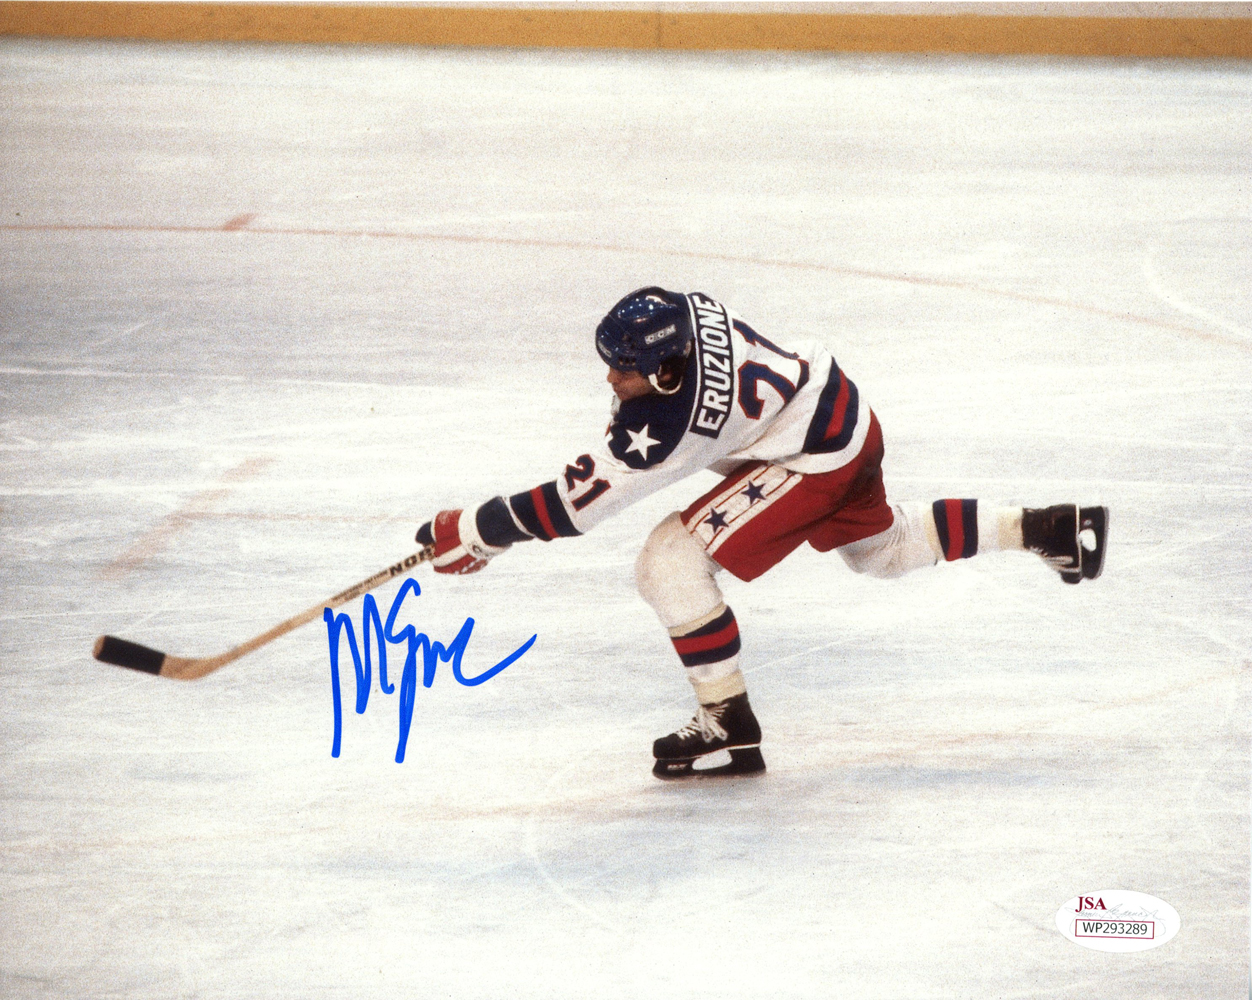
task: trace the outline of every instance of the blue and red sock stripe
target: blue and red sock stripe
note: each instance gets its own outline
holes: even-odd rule
[[[835,452],[846,447],[855,433],[859,407],[859,395],[856,387],[833,361],[830,375],[820,395],[802,450],[810,454]]]
[[[535,537],[548,542],[556,537],[572,537],[580,534],[571,521],[558,492],[556,481],[551,481],[526,492],[513,495],[508,500],[521,525]]]
[[[939,539],[946,560],[951,561],[976,555],[978,548],[977,499],[944,499],[933,502],[932,508]]]
[[[682,636],[672,637],[673,644],[684,666],[691,667],[713,663],[730,658],[740,651],[740,638],[736,618],[728,607],[723,614],[695,631]]]

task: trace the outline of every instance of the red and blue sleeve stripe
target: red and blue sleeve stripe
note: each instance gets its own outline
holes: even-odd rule
[[[672,638],[673,644],[684,666],[691,667],[713,663],[728,659],[740,651],[740,638],[736,618],[728,607],[724,613],[711,622],[688,634]]]
[[[832,360],[830,376],[822,390],[806,436],[802,452],[811,454],[826,453],[842,450],[852,440],[857,424],[859,401],[858,389]]]
[[[933,502],[932,509],[939,540],[946,560],[951,561],[976,555],[978,548],[977,499],[944,499]]]
[[[571,521],[558,492],[556,481],[550,481],[529,491],[511,496],[508,502],[521,525],[536,538],[546,542],[558,537],[573,537],[581,534]]]

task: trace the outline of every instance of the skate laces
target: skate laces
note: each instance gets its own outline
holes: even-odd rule
[[[720,716],[725,706],[716,706],[711,710],[700,704],[694,718],[674,734],[681,739],[699,734],[703,741],[707,743],[717,739],[728,739],[728,733],[720,724]]]

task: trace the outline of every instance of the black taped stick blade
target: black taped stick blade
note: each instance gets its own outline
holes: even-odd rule
[[[133,642],[106,635],[97,639],[93,651],[93,656],[99,661],[157,675],[165,659],[166,654]]]

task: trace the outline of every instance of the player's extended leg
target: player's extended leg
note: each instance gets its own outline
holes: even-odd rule
[[[887,530],[837,549],[852,570],[889,579],[941,560],[954,561],[988,551],[1025,550],[1036,553],[1068,583],[1097,578],[1102,571],[1107,539],[1108,511],[1103,507],[1081,507],[1071,504],[1039,508],[997,507],[970,499],[945,499],[929,503],[895,504],[893,525]]]
[[[661,522],[650,535],[636,562],[636,578],[640,593],[653,608],[668,632],[698,697],[697,714],[685,727],[654,742],[654,775],[663,778],[712,777],[754,773],[766,769],[759,748],[762,733],[748,701],[744,678],[739,668],[739,629],[733,613],[726,605],[713,575],[721,568],[690,535],[676,512]],[[703,766],[702,760],[722,750],[728,751],[729,762]]]

